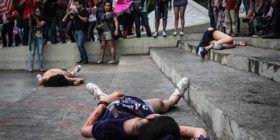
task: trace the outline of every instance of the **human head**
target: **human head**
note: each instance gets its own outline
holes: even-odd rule
[[[37,16],[41,16],[43,11],[43,9],[42,8],[38,6],[38,7],[35,8],[35,15]]]
[[[51,77],[47,80],[43,82],[43,85],[46,87],[55,87],[68,86],[72,84],[66,79],[64,75],[59,74]]]
[[[159,116],[155,118],[150,120],[139,128],[138,137],[137,139],[140,140],[155,140],[168,139],[176,140],[180,138],[180,132],[178,124],[176,123],[174,119],[168,116]]]
[[[104,12],[108,12],[112,11],[112,5],[110,1],[105,1],[103,8]]]
[[[85,6],[84,0],[76,0],[76,2],[75,3],[78,10],[84,8]]]

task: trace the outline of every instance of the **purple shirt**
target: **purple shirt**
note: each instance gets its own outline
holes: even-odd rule
[[[103,114],[101,119],[94,123],[92,130],[92,133],[94,137],[98,140],[136,140],[135,136],[130,136],[125,133],[123,126],[124,122],[129,119],[137,117],[145,117],[148,115],[153,114],[153,112],[147,104],[142,100],[136,97],[128,96],[126,96],[126,97],[118,101],[112,103],[108,106]]]

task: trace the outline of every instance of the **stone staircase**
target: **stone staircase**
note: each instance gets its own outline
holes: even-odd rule
[[[237,40],[244,40],[248,42],[248,46],[239,46],[233,49],[215,50],[211,50],[208,55],[208,59],[236,69],[242,70],[255,73],[261,76],[263,76],[273,81],[280,82],[280,50],[279,52],[280,44],[280,40],[265,39],[255,38],[242,37],[238,37]],[[199,44],[199,40],[202,38],[202,34],[188,34],[184,39],[178,42],[178,47],[182,48],[189,52],[195,53],[195,47]]]
[[[166,76],[171,79],[173,83],[182,77],[186,76],[191,79],[191,91],[186,95],[187,101],[196,111],[207,125],[213,131],[214,139],[222,140],[269,139],[277,139],[279,131],[278,127],[280,123],[280,112],[279,105],[280,95],[279,74],[278,70],[280,62],[279,58],[280,54],[277,48],[277,45],[273,46],[273,44],[279,44],[279,40],[267,40],[259,39],[258,42],[264,41],[269,43],[266,47],[262,46],[253,46],[265,43],[256,44],[257,39],[253,38],[237,38],[241,39],[253,40],[248,42],[248,46],[225,50],[211,50],[208,55],[208,59],[202,61],[200,57],[194,54],[194,50],[203,34],[188,34],[183,39],[178,41],[178,48],[151,48],[150,53],[152,58]]]

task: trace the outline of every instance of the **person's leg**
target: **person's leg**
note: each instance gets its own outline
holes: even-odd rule
[[[216,26],[215,17],[214,16],[214,12],[212,4],[211,5],[212,0],[208,0],[208,14],[210,19],[210,23],[211,27],[215,28]]]
[[[171,107],[175,105],[183,96],[186,91],[187,90],[188,90],[190,83],[189,79],[186,77],[182,77],[184,78],[180,79],[176,85],[176,89],[175,90],[169,98],[165,100],[159,98],[155,98],[146,100],[152,107],[154,111],[154,113],[162,113],[167,112],[170,108]]]
[[[35,41],[37,41],[38,55],[38,60],[40,61],[38,61],[40,68],[41,73],[43,70],[43,54],[44,40],[43,38],[37,38],[37,40]]]
[[[174,27],[175,27],[173,35],[177,35],[178,29],[179,13],[179,7],[174,7],[174,14],[175,18],[174,23]]]
[[[106,41],[104,40],[102,40],[101,43],[101,45],[99,53],[99,59],[97,63],[102,63],[104,58],[105,49],[106,45]]]
[[[93,32],[94,28],[94,23],[92,20],[90,23],[89,21],[88,31],[88,35],[87,40],[90,41],[94,41],[94,36]]]
[[[65,43],[66,41],[65,40],[64,25],[63,20],[62,22],[63,17],[57,17],[57,22],[59,34],[60,39],[61,43]]]
[[[151,30],[149,25],[149,21],[147,12],[143,12],[145,13],[141,13],[141,18],[144,26],[146,30],[147,36],[150,37],[152,36]]]
[[[109,40],[107,42],[109,47],[110,47],[111,59],[112,60],[108,62],[110,63],[115,63],[115,50],[113,42],[113,40]]]
[[[238,15],[238,11],[234,10],[231,10],[230,12],[232,23],[232,32],[234,36],[237,36],[238,34],[238,17],[239,19]]]
[[[231,35],[232,31],[232,29],[231,31],[232,27],[231,24],[232,26],[231,14],[229,10],[225,10],[225,18],[226,30],[226,34]]]
[[[154,37],[156,37],[158,32],[158,30],[160,23],[161,13],[159,7],[159,5],[156,5],[155,10],[155,32]]]
[[[56,27],[56,17],[51,17],[50,20],[50,36],[51,42],[52,44],[56,44],[57,43],[57,39],[56,30],[57,32]]]
[[[36,45],[37,45],[35,40],[37,39],[33,38],[30,43],[31,43],[31,45],[29,57],[28,61],[29,71],[32,72],[33,70],[33,66],[35,53],[35,49]]]
[[[163,32],[166,32],[167,23],[168,13],[168,3],[167,3],[165,4],[164,4],[161,10],[162,10],[162,14],[163,16],[162,15],[163,23]]]
[[[29,39],[29,19],[24,19],[23,22],[24,26],[23,31],[23,39],[22,44],[24,45],[28,45]]]
[[[185,18],[185,13],[186,7],[180,7],[180,11],[179,12],[180,16],[181,30],[183,32],[184,32]]]
[[[3,47],[7,47],[7,42],[6,35],[8,31],[7,28],[7,24],[4,24],[2,29],[1,34],[3,45]]]
[[[230,36],[220,31],[217,30],[213,32],[213,39],[217,41],[217,43],[219,43],[223,45],[224,44],[233,44],[234,39]]]
[[[133,11],[134,20],[136,28],[136,37],[139,38],[141,37],[141,33],[140,26],[141,22],[140,17],[140,12],[136,11]]]
[[[8,25],[7,31],[9,40],[8,45],[10,47],[12,47],[13,41],[13,34],[14,24],[16,23],[12,22],[9,22]]]
[[[77,41],[76,39],[77,43],[80,53],[81,57],[81,61],[82,59],[86,64],[88,60],[88,58],[87,53],[84,46],[85,36],[85,35],[83,31],[76,31],[77,33]]]

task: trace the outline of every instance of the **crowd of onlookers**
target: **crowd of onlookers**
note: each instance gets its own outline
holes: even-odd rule
[[[9,7],[9,11],[0,14],[0,23],[2,27],[1,33],[2,47],[12,47],[14,42],[16,47],[21,44],[25,46],[28,45],[30,50],[29,63],[29,70],[33,72],[33,62],[36,49],[38,49],[39,59],[39,64],[43,72],[43,47],[49,41],[51,44],[71,42],[76,42],[81,58],[78,63],[88,63],[88,58],[86,50],[84,47],[84,41],[99,41],[101,45],[99,59],[96,63],[103,63],[105,47],[109,46],[112,60],[107,63],[115,63],[115,50],[113,41],[120,37],[125,38],[129,35],[135,34],[137,38],[141,37],[143,31],[146,32],[147,37],[158,37],[158,31],[161,18],[163,27],[162,36],[167,37],[166,31],[168,12],[173,5],[175,19],[174,20],[174,29],[173,36],[180,35],[184,35],[185,15],[185,11],[189,0],[95,0],[13,0],[13,4]],[[280,38],[280,2],[276,0],[208,0],[208,8],[211,26],[231,36],[236,36],[240,35],[240,22],[244,22],[248,23],[248,36],[257,36],[267,38]],[[239,17],[239,10],[243,2],[246,12],[246,17]],[[149,23],[148,15],[151,11],[155,11],[155,23]],[[149,24],[155,24],[155,32],[152,34]],[[180,20],[180,28],[177,27]]]
[[[248,23],[248,31],[247,35],[255,37],[272,38],[280,38],[280,4],[279,0],[208,0],[208,8],[211,26],[232,36],[238,36],[240,32],[240,22]],[[246,17],[239,17],[239,12],[241,4],[243,4],[246,13]]]

